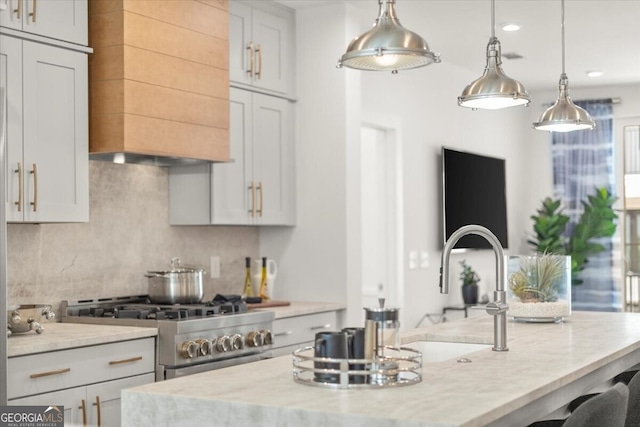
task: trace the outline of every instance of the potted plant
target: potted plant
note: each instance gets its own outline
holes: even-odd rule
[[[606,188],[595,188],[593,195],[588,195],[586,201],[582,201],[583,211],[571,235],[566,235],[565,230],[569,222],[569,217],[562,212],[560,199],[554,200],[547,197],[542,203],[541,208],[537,210],[537,215],[530,216],[534,223],[534,229],[535,237],[527,241],[539,253],[551,253],[571,256],[571,269],[573,284],[578,285],[582,283],[579,274],[584,269],[589,257],[605,250],[604,246],[597,242],[598,238],[611,236],[615,233],[617,216],[613,209],[613,205],[616,199]]]
[[[460,274],[460,278],[462,282],[462,292],[463,300],[465,304],[476,304],[478,300],[478,287],[477,283],[480,281],[480,278],[470,265],[466,263],[466,260],[462,260],[460,263],[462,267],[462,271]]]
[[[556,322],[561,321],[571,313],[570,301],[571,279],[571,268],[570,257],[547,253],[530,256],[513,256],[509,258],[508,269],[508,296],[509,314],[516,320],[539,322]]]

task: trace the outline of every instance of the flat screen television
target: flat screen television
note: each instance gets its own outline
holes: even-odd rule
[[[467,152],[457,151],[443,146],[442,151],[443,183],[443,197],[444,243],[459,228],[465,225],[475,224],[483,226],[490,230],[498,239],[504,248],[508,248],[505,166],[505,160],[501,159]],[[461,249],[480,249],[491,248],[490,244],[482,237],[474,235],[469,235],[461,238],[454,247]]]

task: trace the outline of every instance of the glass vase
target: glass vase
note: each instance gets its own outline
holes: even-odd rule
[[[571,256],[548,254],[537,254],[535,255],[524,255],[510,256],[508,261],[507,284],[507,302],[509,306],[508,313],[515,321],[532,322],[561,322],[567,317],[571,315]]]

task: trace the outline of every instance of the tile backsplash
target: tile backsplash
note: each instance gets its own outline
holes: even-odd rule
[[[242,292],[244,273],[244,256],[258,257],[259,248],[259,231],[257,227],[239,226],[169,226],[168,169],[162,167],[114,164],[105,162],[90,161],[90,223],[8,224],[7,242],[8,250],[8,304],[52,304],[58,315],[61,300],[147,294],[146,270],[169,270],[171,257],[180,257],[183,264],[200,267],[209,272],[211,255],[220,256],[220,278],[213,279],[207,274],[204,281],[205,299],[211,299],[217,294],[238,294]]]

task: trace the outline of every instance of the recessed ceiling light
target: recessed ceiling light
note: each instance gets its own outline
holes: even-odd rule
[[[588,77],[599,77],[603,75],[603,72],[601,71],[589,71],[586,73]]]
[[[507,32],[511,32],[520,30],[520,25],[516,24],[505,24],[502,26],[502,30]]]

